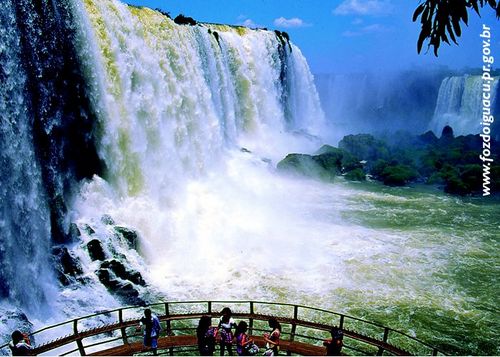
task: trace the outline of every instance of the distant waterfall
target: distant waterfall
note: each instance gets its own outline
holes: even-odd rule
[[[434,111],[439,86],[444,75],[438,71],[423,71],[409,70],[397,73],[363,73],[341,74],[319,74],[315,76],[315,80],[327,121],[333,128],[337,135],[343,135],[359,133],[390,133],[399,130],[420,133],[426,129]]]
[[[482,88],[483,82],[481,76],[473,76],[465,75],[445,78],[440,87],[437,102],[433,119],[429,125],[429,129],[434,131],[436,135],[440,135],[444,126],[449,125],[453,128],[455,134],[462,135],[479,133],[481,129],[482,97]],[[492,103],[492,108],[495,108],[498,98],[498,77],[491,83]]]

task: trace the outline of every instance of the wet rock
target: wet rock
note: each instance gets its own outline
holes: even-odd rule
[[[446,139],[450,140],[454,138],[454,132],[451,126],[447,125],[443,128],[441,135],[441,138],[439,139]]]
[[[74,242],[75,241],[79,240],[81,236],[81,233],[76,223],[71,223],[69,229],[69,234],[70,240]]]
[[[289,154],[282,160],[277,164],[277,169],[281,171],[291,172],[307,176],[317,177],[323,175],[324,171],[319,164],[315,161],[311,155],[292,153],[294,154]]]
[[[75,281],[74,277],[75,278],[83,274],[83,270],[80,263],[78,258],[73,256],[66,247],[59,246],[54,248],[52,252],[53,259],[55,268],[58,276],[59,281],[66,286],[70,284]]]
[[[101,243],[98,239],[93,239],[87,243],[87,248],[90,258],[94,261],[98,260],[103,262],[106,258],[106,256]]]
[[[124,264],[118,261],[113,259],[113,260],[104,261],[101,265],[101,269],[108,269],[114,273],[118,277],[124,280],[127,280],[135,284],[143,286],[146,284],[140,273],[136,271],[131,269],[127,269]]]
[[[89,225],[88,224],[84,224],[83,226],[83,230],[89,235],[91,235],[95,234],[95,230]]]
[[[107,214],[104,214],[101,218],[101,222],[106,225],[114,225],[115,223],[115,222],[111,216]]]
[[[96,275],[104,286],[114,294],[120,298],[127,303],[135,305],[139,304],[143,304],[144,302],[139,296],[139,291],[129,282],[125,282],[117,280],[109,270],[105,268],[101,268],[96,271]]]
[[[113,278],[109,270],[107,269],[101,268],[96,271],[97,278],[98,277],[102,284],[106,286],[109,289],[113,290],[117,288],[120,284],[121,283],[117,280]]]
[[[375,161],[379,159],[386,159],[390,156],[388,147],[383,141],[376,139],[371,135],[367,134],[358,134],[356,135],[348,135],[343,138],[339,143],[339,148],[344,150],[356,157],[360,160]]]
[[[119,226],[115,226],[114,229],[116,233],[125,239],[129,248],[137,250],[139,244],[139,238],[138,234],[135,230],[125,227]]]

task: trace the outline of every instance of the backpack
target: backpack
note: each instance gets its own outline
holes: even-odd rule
[[[216,341],[216,337],[218,332],[218,328],[214,327],[209,327],[209,328],[205,334],[204,339],[204,346],[209,353],[214,351],[215,349]]]

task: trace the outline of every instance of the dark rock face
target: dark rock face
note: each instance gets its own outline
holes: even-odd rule
[[[83,274],[83,270],[80,263],[78,258],[74,257],[68,250],[66,247],[59,247],[61,246],[53,248],[53,260],[57,275],[59,280],[62,284],[66,286],[70,284],[75,281],[75,278],[79,277]]]
[[[303,175],[313,177],[318,177],[324,179],[331,179],[342,173],[362,168],[362,166],[354,156],[344,150],[330,146],[326,145],[318,150],[317,155],[295,154],[290,154],[277,164],[278,170],[293,172]]]
[[[446,125],[442,130],[441,139],[452,139],[454,138],[454,134],[453,130],[451,126]]]
[[[114,229],[117,234],[125,239],[129,248],[137,250],[137,249],[139,245],[139,237],[137,232],[136,231],[126,227],[120,226],[115,226]]]
[[[143,304],[144,302],[139,296],[139,292],[134,287],[131,283],[123,282],[117,280],[113,278],[111,273],[106,269],[100,269],[96,271],[96,274],[103,285],[107,287],[110,291],[127,303],[134,304],[134,305]]]
[[[107,269],[111,271],[118,277],[124,280],[127,280],[133,283],[138,285],[145,286],[146,284],[142,277],[140,273],[134,270],[128,270],[122,263],[117,260],[112,260],[104,261],[101,265],[101,269]]]
[[[283,171],[291,172],[311,177],[317,177],[326,178],[331,176],[321,165],[321,164],[316,161],[313,156],[304,154],[289,154],[281,161],[277,165],[277,169]]]
[[[140,294],[135,285],[140,285],[144,287],[145,283],[140,273],[133,270],[127,270],[123,264],[116,260],[110,260],[102,263],[100,268],[95,273],[103,285],[107,287],[112,293],[116,295],[124,301],[133,304],[144,304],[144,301],[139,296]]]
[[[81,236],[81,233],[76,223],[71,223],[69,227],[68,239],[66,239],[70,242],[75,242],[79,240]]]
[[[90,258],[94,261],[98,260],[103,261],[106,259],[106,256],[101,243],[98,239],[94,239],[90,241],[89,241],[87,245],[87,248]]]
[[[107,214],[104,214],[101,218],[101,222],[107,225],[114,225],[115,223],[115,222],[111,216]]]
[[[91,235],[95,234],[95,231],[90,225],[86,224],[83,226],[83,230],[89,235]]]

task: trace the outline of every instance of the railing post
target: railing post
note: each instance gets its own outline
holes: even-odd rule
[[[249,335],[253,335],[253,325],[254,319],[251,317],[249,319]],[[254,315],[254,302],[252,301],[250,301],[250,316],[252,316]]]
[[[126,328],[123,326],[120,327],[122,338],[123,344],[128,344],[128,336],[127,338]],[[121,325],[123,325],[123,310],[121,309],[119,309],[118,313],[120,326]]]
[[[212,311],[212,302],[210,301],[208,301],[208,307],[207,307],[208,309],[208,313],[211,317]]]
[[[344,321],[344,315],[340,315],[339,328],[340,329],[342,330],[343,329]]]
[[[76,341],[79,352],[81,356],[85,356],[86,355],[84,347],[81,338],[76,338]],[[73,320],[73,327],[74,335],[77,336],[78,336],[78,319],[74,319],[76,320]]]
[[[432,354],[433,356],[437,356],[438,354],[438,350],[435,348],[434,347]]]
[[[386,343],[387,343],[389,331],[389,328],[385,327],[384,329],[383,342]],[[384,349],[383,347],[379,347],[379,349],[377,353],[377,356],[382,356],[384,351]]]
[[[166,321],[166,335],[169,336],[171,335],[171,323],[170,319],[169,304],[167,301],[164,305],[165,307],[165,315],[167,320]]]
[[[384,331],[383,342],[387,342],[388,340],[389,328],[387,327],[385,327]]]
[[[290,341],[293,342],[295,337],[297,324],[298,316],[298,306],[296,305],[294,305],[294,315],[293,317],[291,330]],[[287,351],[287,355],[291,355],[291,351]]]

